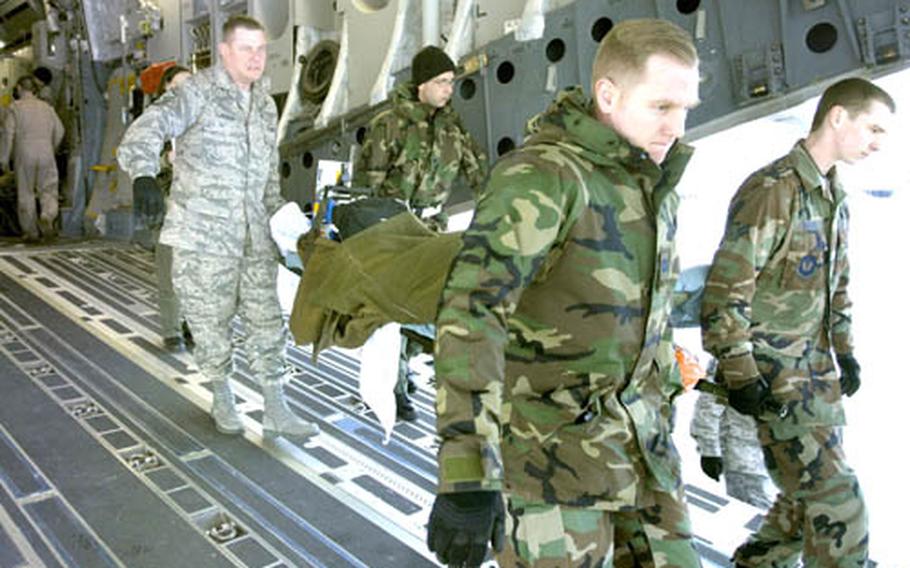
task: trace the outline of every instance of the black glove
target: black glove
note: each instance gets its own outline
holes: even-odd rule
[[[443,564],[470,567],[480,566],[487,554],[488,543],[492,543],[494,550],[499,553],[503,548],[504,536],[505,514],[500,491],[473,491],[457,493],[445,493],[437,495],[429,518],[427,540],[429,550],[436,553],[437,559]]]
[[[765,403],[770,395],[770,389],[764,378],[760,378],[754,381],[736,389],[729,389],[729,405],[742,414],[757,418],[765,408]]]
[[[840,380],[841,392],[847,396],[851,396],[856,393],[859,388],[861,383],[860,376],[860,366],[854,357],[849,354],[837,355],[837,361],[841,371]]]
[[[164,214],[164,201],[163,194],[155,178],[150,176],[143,176],[136,178],[133,182],[133,192],[134,212],[139,215],[153,222],[162,218]]]
[[[709,477],[716,481],[720,481],[720,477],[723,471],[723,462],[721,457],[702,456],[700,465],[703,472]]]

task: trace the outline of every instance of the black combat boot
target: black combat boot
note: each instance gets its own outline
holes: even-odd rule
[[[186,321],[184,320],[181,327],[183,342],[185,344],[186,348],[192,350],[195,346],[194,338],[188,325]]]
[[[397,419],[412,422],[417,420],[417,412],[406,392],[395,393],[396,403],[396,413]]]

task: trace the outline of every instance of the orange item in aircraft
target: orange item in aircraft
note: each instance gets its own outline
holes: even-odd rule
[[[140,74],[140,80],[143,92],[151,96],[156,92],[164,72],[168,68],[176,65],[176,61],[171,60],[152,64],[145,68]]]
[[[678,345],[674,345],[675,355],[680,371],[682,383],[686,390],[690,390],[698,381],[706,376],[706,371],[697,360],[696,356],[684,348]]]

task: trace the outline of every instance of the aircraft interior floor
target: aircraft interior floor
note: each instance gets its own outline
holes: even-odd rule
[[[235,354],[235,384],[246,427],[245,436],[231,437],[216,433],[209,419],[210,389],[196,369],[190,353],[169,354],[160,347],[153,254],[130,244],[82,241],[50,247],[0,244],[0,497],[0,566],[159,567],[416,567],[437,565],[424,544],[425,524],[432,502],[436,476],[432,392],[424,383],[414,397],[420,419],[415,423],[397,423],[390,443],[383,446],[381,426],[357,397],[357,354],[333,350],[321,354],[316,365],[307,347],[289,346],[290,380],[286,391],[294,411],[320,425],[322,433],[302,443],[262,437],[262,401],[241,349]],[[724,566],[731,547],[758,519],[756,509],[736,505],[712,490],[686,486],[705,566]]]

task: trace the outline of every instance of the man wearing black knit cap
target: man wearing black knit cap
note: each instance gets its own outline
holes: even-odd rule
[[[464,175],[477,198],[484,184],[487,172],[487,158],[464,127],[457,113],[449,104],[453,91],[456,66],[444,51],[434,46],[428,46],[419,51],[412,60],[411,80],[396,87],[391,96],[392,107],[373,118],[354,168],[353,185],[361,187],[371,187],[375,196],[399,198],[434,231],[445,231],[448,216],[441,210],[451,193],[452,187],[459,174]],[[414,421],[418,416],[408,397],[408,359],[414,353],[403,336],[399,381],[396,387],[397,414],[399,419]]]

